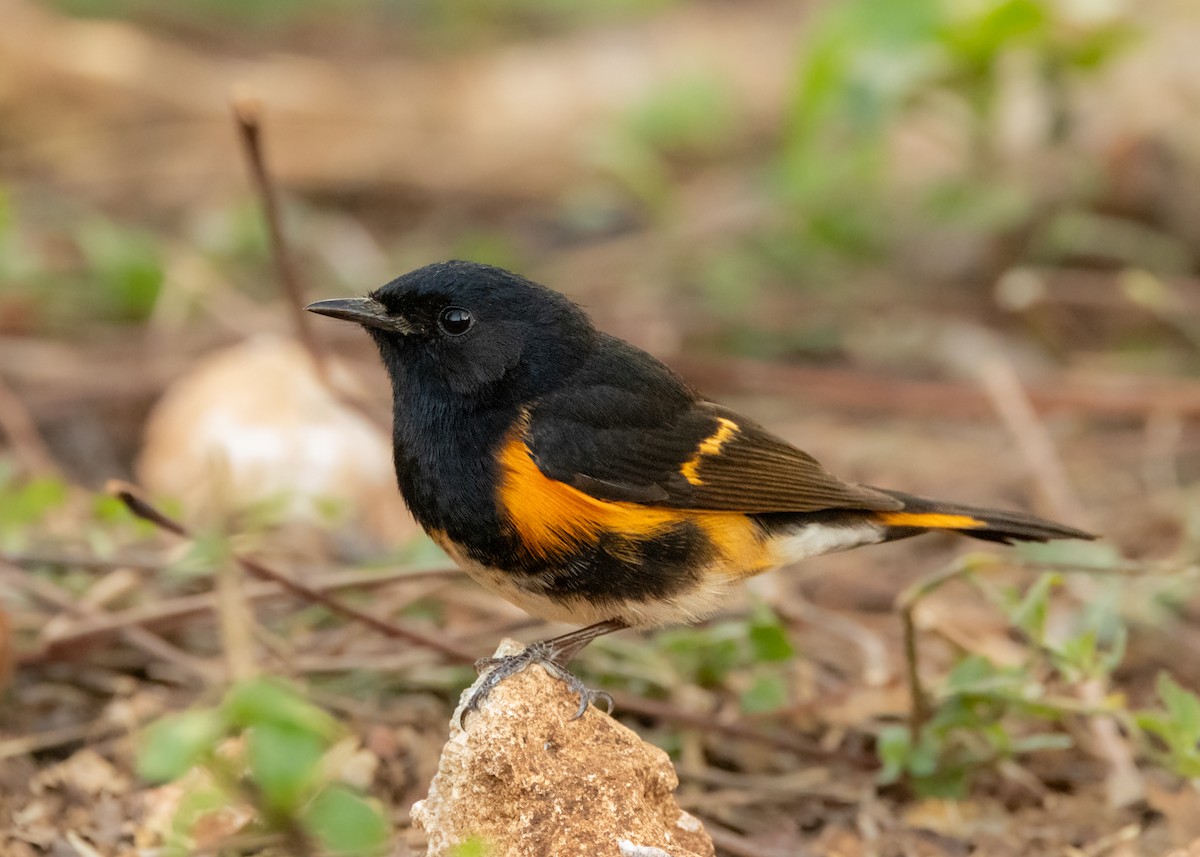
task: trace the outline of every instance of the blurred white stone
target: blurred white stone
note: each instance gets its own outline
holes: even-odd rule
[[[366,416],[342,401],[322,383],[306,351],[294,340],[264,335],[210,355],[172,384],[150,414],[137,470],[141,482],[154,496],[175,498],[183,504],[188,520],[212,520],[266,503],[282,503],[281,518],[288,522],[320,522],[331,503],[342,512],[338,529],[380,545],[395,545],[419,532],[402,501],[395,483],[390,437]],[[345,367],[331,361],[330,372],[339,390],[355,390],[354,380]]]

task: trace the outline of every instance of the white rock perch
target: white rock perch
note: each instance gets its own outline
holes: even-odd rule
[[[593,707],[577,720],[571,720],[579,700],[560,682],[535,665],[499,684],[478,711],[468,715],[465,731],[458,726],[460,710],[451,719],[451,731],[427,798],[412,806],[412,820],[428,837],[427,857],[450,855],[458,845],[473,838],[487,842],[489,857],[539,857],[574,854],[620,857],[713,857],[714,846],[699,821],[679,808],[672,794],[679,783],[667,753],[642,741],[637,734]],[[498,657],[519,651],[521,645],[506,639],[496,653]]]

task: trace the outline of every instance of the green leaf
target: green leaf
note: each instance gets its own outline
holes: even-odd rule
[[[659,636],[658,641],[664,651],[669,653],[677,670],[691,682],[706,687],[720,685],[731,671],[745,664],[745,648],[743,644],[746,633],[743,623],[726,622],[705,629],[682,629],[665,632]]]
[[[916,778],[923,779],[934,776],[941,768],[940,761],[941,752],[939,743],[930,730],[925,730],[917,744],[911,748],[907,762],[908,771]]]
[[[149,234],[122,228],[107,220],[96,220],[83,225],[79,232],[79,241],[88,265],[93,288],[90,294],[101,303],[96,309],[111,318],[126,321],[139,321],[149,316],[157,299],[164,277],[157,243]]]
[[[1086,676],[1090,674],[1097,660],[1097,650],[1098,646],[1097,633],[1094,629],[1089,629],[1065,640],[1057,647],[1056,653],[1066,666],[1071,667],[1082,676]]]
[[[1018,41],[1027,42],[1044,32],[1048,24],[1048,12],[1038,0],[1004,0],[983,5],[983,13],[974,12],[979,6],[972,7],[972,13],[947,26],[942,33],[942,40],[956,61],[966,70],[977,75],[986,74],[1004,51]]]
[[[1178,745],[1189,744],[1194,745],[1200,741],[1200,698],[1178,684],[1166,671],[1159,673],[1156,688],[1159,696],[1165,706],[1172,729],[1179,739]]]
[[[1117,626],[1107,652],[1101,658],[1099,662],[1099,668],[1104,675],[1110,675],[1123,662],[1128,642],[1128,628],[1123,622]]]
[[[631,111],[626,121],[629,132],[634,139],[656,151],[670,154],[678,152],[706,153],[715,150],[729,135],[735,124],[735,102],[724,79],[710,74],[697,74],[666,82],[651,93]]]
[[[214,570],[229,561],[230,545],[228,537],[224,534],[212,532],[201,532],[194,537],[183,556],[171,564],[168,570],[178,578],[192,578],[211,574]]]
[[[757,676],[751,686],[742,693],[740,699],[742,710],[748,713],[762,713],[776,711],[787,705],[789,694],[788,684],[784,676],[777,674],[765,674]]]
[[[1093,32],[1085,34],[1079,42],[1071,47],[1067,59],[1068,63],[1078,69],[1091,71],[1100,67],[1138,40],[1138,32],[1131,27],[1115,24],[1100,28]]]
[[[881,728],[876,739],[876,752],[882,765],[876,780],[882,784],[896,783],[906,770],[911,748],[911,733],[908,726],[892,725]]]
[[[302,822],[323,844],[328,850],[340,855],[368,855],[381,853],[388,845],[391,835],[390,826],[381,813],[359,796],[343,786],[333,786],[322,791],[304,808]],[[486,852],[481,848],[463,854],[482,855]]]
[[[1001,673],[996,666],[986,657],[979,655],[971,655],[964,658],[954,666],[945,681],[944,692],[948,694],[968,692],[986,685],[990,686]]]
[[[266,802],[273,809],[288,813],[294,811],[312,790],[320,772],[320,761],[328,744],[318,735],[292,726],[269,722],[257,725],[248,730],[247,740],[248,758],[252,777],[259,787]]]
[[[137,760],[138,775],[149,781],[162,782],[177,779],[193,767],[212,751],[226,730],[226,722],[218,711],[209,709],[167,716],[150,725],[142,735]]]
[[[36,478],[15,486],[8,484],[0,486],[0,521],[6,529],[14,529],[38,522],[49,512],[61,506],[66,502],[69,492],[65,482],[52,478]]]
[[[1062,584],[1062,576],[1058,574],[1043,574],[1029,589],[1020,603],[1010,614],[1010,621],[1024,632],[1030,639],[1039,644],[1043,643],[1045,635],[1045,625],[1048,613],[1049,597],[1053,589]]]
[[[924,798],[961,799],[966,795],[971,767],[961,764],[944,766],[919,777],[914,776],[913,786],[917,794]]]
[[[260,679],[240,684],[231,689],[224,702],[224,709],[231,722],[240,727],[246,728],[264,724],[270,724],[287,727],[329,740],[337,733],[339,728],[336,721],[324,711],[305,700],[292,688],[281,681],[269,679]]]
[[[1173,730],[1173,724],[1165,713],[1159,710],[1145,710],[1134,713],[1134,721],[1138,728],[1145,732],[1148,732],[1160,738],[1169,745]]]
[[[749,626],[749,637],[754,653],[755,659],[760,662],[775,662],[789,660],[794,656],[795,652],[784,628],[772,614],[756,620]]]

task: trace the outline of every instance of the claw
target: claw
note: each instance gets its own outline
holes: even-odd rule
[[[614,706],[612,696],[605,691],[591,690],[580,679],[555,660],[548,646],[542,643],[533,643],[516,655],[478,659],[474,665],[478,673],[486,674],[473,691],[461,711],[458,726],[465,731],[465,720],[468,713],[478,710],[491,691],[504,680],[522,671],[531,664],[539,664],[552,676],[564,682],[570,691],[579,695],[579,707],[571,719],[577,719],[583,716],[589,706],[603,701],[606,713],[611,714]]]
[[[473,665],[477,675],[481,675],[490,668],[496,667],[505,659],[497,657],[484,657],[476,660]]]
[[[606,715],[611,715],[615,709],[615,702],[611,694],[603,690],[589,690],[589,700],[590,704],[600,707],[599,703],[603,702],[603,707]]]

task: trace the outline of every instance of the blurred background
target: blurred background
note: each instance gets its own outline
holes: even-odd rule
[[[702,629],[602,640],[581,661],[588,679],[617,690],[624,717],[678,760],[684,805],[706,820],[724,854],[1156,854],[1200,835],[1200,698],[1197,564],[1200,542],[1200,62],[1200,7],[1189,0],[594,0],[294,0],[192,0],[0,0],[0,595],[0,650],[13,672],[0,714],[0,807],[18,814],[0,840],[13,855],[58,853],[45,818],[67,818],[102,853],[199,835],[158,792],[145,789],[129,732],[171,711],[221,704],[221,689],[261,672],[288,676],[359,736],[371,773],[352,783],[397,830],[428,783],[450,710],[471,672],[252,583],[238,583],[245,608],[218,605],[220,571],[245,552],[485,656],[504,632],[534,640],[549,631],[458,578],[406,515],[391,480],[387,384],[361,331],[295,314],[302,301],[365,293],[406,270],[450,257],[500,264],[569,294],[604,328],[656,354],[702,389],[801,445],[842,477],[950,499],[1028,509],[1104,534],[1103,542],[992,554],[938,536],[821,560],[759,582],[728,617]],[[134,520],[101,489],[110,478],[134,480],[197,533],[186,545]],[[276,255],[233,108],[259,126],[288,255]],[[907,591],[928,687],[927,721],[913,723],[896,599]],[[165,780],[206,763],[198,748],[177,765],[149,766]],[[220,832],[232,840],[273,834],[262,818]],[[111,785],[90,784],[77,769],[83,752]],[[208,744],[251,723],[226,717]],[[681,711],[738,726],[715,733]],[[952,582],[925,597],[929,574]]]

